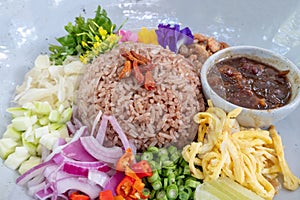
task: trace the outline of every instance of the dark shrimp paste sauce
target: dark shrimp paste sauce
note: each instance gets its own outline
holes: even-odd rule
[[[284,71],[280,71],[269,65],[244,57],[240,57],[236,58],[231,58],[225,59],[215,64],[210,71],[207,78],[210,85],[217,94],[231,103],[247,108],[258,109],[271,109],[283,106],[288,103],[291,95],[291,85],[287,78],[288,70]]]

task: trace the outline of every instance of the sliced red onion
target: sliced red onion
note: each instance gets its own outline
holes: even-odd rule
[[[27,182],[27,187],[33,186],[39,184],[45,180],[45,178],[42,174],[38,174],[40,175],[34,177],[30,180]]]
[[[89,154],[86,149],[85,146],[82,145],[81,140],[77,140],[71,143],[70,143],[62,149],[63,154],[68,157],[75,160],[82,161],[97,161],[94,157]]]
[[[51,159],[50,161],[44,162],[30,169],[16,179],[16,183],[19,185],[23,185],[28,182],[28,181],[41,174],[45,169],[47,167],[51,164],[53,164],[53,162]]]
[[[51,160],[55,154],[59,153],[63,150],[62,149],[68,146],[74,142],[78,141],[81,136],[86,134],[87,130],[87,128],[88,127],[84,126],[82,127],[78,130],[75,133],[73,137],[70,142],[64,145],[58,147],[52,150],[51,154],[44,160],[46,161]]]
[[[93,137],[95,129],[98,123],[99,122],[102,115],[102,111],[100,110],[97,115],[93,123],[92,129],[90,135],[92,135]]]
[[[125,149],[132,148],[126,136],[116,119],[113,115],[111,116],[106,116],[110,122],[113,127],[113,129],[117,132],[122,143]]]
[[[45,189],[46,183],[44,182],[42,182],[36,185],[33,185],[29,187],[28,188],[28,193],[31,197],[32,196],[37,192],[43,189],[44,187]]]
[[[89,196],[92,199],[94,199],[98,197],[99,193],[101,190],[100,186],[97,185],[90,181],[86,178],[77,178],[71,177],[73,178],[69,178],[61,179],[56,182],[56,186],[57,192],[58,194],[62,194],[71,189],[74,189],[82,192]]]
[[[35,197],[38,199],[42,200],[46,200],[52,197],[53,196],[53,192],[55,192],[49,187],[45,188],[44,188],[39,191],[35,193]]]
[[[81,137],[80,140],[83,146],[88,153],[95,158],[104,162],[111,163],[116,163],[116,162],[123,154],[123,152],[121,148],[119,147],[105,147],[99,144],[99,142],[92,136],[89,136],[85,137]]]
[[[100,126],[97,133],[96,138],[101,146],[102,144],[103,146],[103,143],[105,136],[107,128],[108,121],[107,117],[103,116],[102,119]]]
[[[87,177],[89,173],[89,171],[102,171],[102,173],[109,171],[111,168],[107,165],[104,164],[96,166],[92,166],[93,164],[92,165],[88,164],[84,165],[76,165],[75,163],[69,162],[65,162],[63,165],[62,170],[67,173],[79,176],[83,176]]]
[[[116,172],[108,181],[106,185],[104,186],[103,190],[111,190],[114,196],[115,195],[117,194],[115,192],[116,188],[121,181],[125,176],[124,172]]]
[[[76,129],[72,122],[71,121],[67,121],[69,122],[66,122],[67,130],[68,128],[69,135],[74,135],[76,131]]]
[[[103,188],[109,180],[110,178],[106,173],[96,170],[89,170],[88,173],[88,179],[93,182],[99,185]]]

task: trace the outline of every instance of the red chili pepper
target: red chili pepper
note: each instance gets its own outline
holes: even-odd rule
[[[118,185],[116,189],[116,193],[119,195],[120,195],[126,199],[128,199],[125,197],[128,197],[131,193],[132,195],[133,190],[133,186],[135,181],[134,179],[128,176],[125,176],[123,179]]]
[[[90,199],[89,196],[83,194],[78,192],[78,191],[71,193],[69,197],[70,200],[89,200]]]
[[[133,163],[134,157],[134,156],[130,148],[126,149],[126,151],[117,162],[116,165],[116,170],[121,171],[125,171],[126,167],[131,165]]]
[[[111,190],[104,190],[106,191],[101,191],[99,194],[99,200],[114,200],[114,197]]]
[[[139,178],[142,178],[152,176],[152,169],[150,165],[147,161],[143,160],[139,162],[132,165],[131,168],[136,174]]]

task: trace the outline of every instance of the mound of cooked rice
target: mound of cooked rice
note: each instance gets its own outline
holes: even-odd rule
[[[111,51],[101,55],[86,67],[86,71],[80,84],[77,103],[78,109],[78,118],[91,129],[95,118],[100,110],[106,114],[114,114],[120,125],[127,136],[136,146],[138,150],[143,150],[149,146],[164,146],[165,144],[174,143],[181,146],[193,140],[197,132],[198,125],[193,121],[193,117],[197,112],[205,110],[204,101],[201,91],[201,86],[199,77],[196,70],[190,62],[182,56],[165,49],[158,45],[154,45],[138,43],[122,43]],[[137,53],[148,58],[155,66],[152,72],[156,85],[156,89],[149,91],[144,88],[143,85],[138,84],[132,72],[130,77],[118,79],[118,76],[126,60],[120,53],[120,49],[133,50]],[[110,126],[106,134],[105,145],[121,145],[121,143],[116,134]]]

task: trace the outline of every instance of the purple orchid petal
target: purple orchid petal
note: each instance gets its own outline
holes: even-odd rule
[[[167,48],[168,47],[171,51],[176,52],[178,51],[179,47],[183,44],[189,44],[193,43],[193,40],[194,38],[191,31],[188,27],[183,28],[185,29],[180,30],[180,25],[176,24],[172,26],[169,24],[165,25],[163,24],[159,24],[157,29],[156,32],[158,40],[158,43],[165,48]]]

